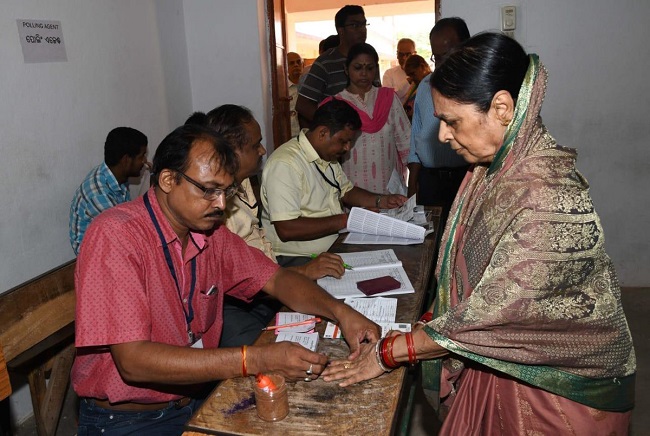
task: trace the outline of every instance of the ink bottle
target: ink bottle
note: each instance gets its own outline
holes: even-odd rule
[[[265,375],[260,373],[256,376],[254,392],[255,392],[256,407],[259,418],[266,421],[280,421],[288,415],[289,411],[287,388],[284,377],[274,374]]]

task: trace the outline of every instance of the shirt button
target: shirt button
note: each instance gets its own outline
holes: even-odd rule
[[[187,303],[187,298],[183,299],[183,302],[186,303]]]

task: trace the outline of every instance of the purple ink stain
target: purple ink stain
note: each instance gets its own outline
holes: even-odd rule
[[[229,416],[239,412],[243,411],[252,407],[255,405],[255,400],[254,393],[250,393],[252,394],[247,398],[242,399],[242,400],[235,404],[230,408],[222,411],[223,414]]]

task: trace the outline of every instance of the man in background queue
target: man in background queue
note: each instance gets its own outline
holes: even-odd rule
[[[335,14],[335,25],[339,40],[338,47],[328,50],[318,57],[311,66],[309,73],[300,87],[296,107],[303,127],[309,126],[319,103],[328,96],[334,96],[347,86],[348,78],[345,72],[345,63],[349,49],[355,44],[366,41],[368,25],[363,8],[357,5],[346,5]],[[375,79],[376,86],[380,86],[379,69]]]
[[[77,297],[76,316],[76,355],[72,371],[72,384],[80,398],[79,431],[91,434],[110,434],[115,431],[137,434],[181,434],[185,423],[198,408],[197,392],[207,382],[263,372],[276,372],[291,380],[312,381],[322,372],[329,359],[291,342],[237,348],[218,348],[222,324],[221,305],[226,294],[248,301],[261,289],[300,312],[320,315],[339,323],[355,358],[361,341],[378,339],[379,327],[341,302],[337,301],[305,276],[280,268],[257,249],[252,248],[222,225],[227,199],[236,194],[235,177],[238,166],[235,154],[222,138],[211,129],[187,124],[170,133],[158,147],[153,161],[154,185],[143,197],[110,209],[95,219],[89,227],[78,259],[75,280]]]
[[[402,104],[406,103],[406,98],[411,85],[410,84],[405,69],[405,64],[408,58],[412,55],[417,54],[414,40],[407,38],[403,38],[398,41],[396,54],[398,62],[397,66],[387,69],[384,73],[382,79],[382,86],[393,88],[398,96]]]
[[[467,162],[447,144],[439,141],[438,136],[440,122],[434,115],[434,108],[430,86],[431,73],[420,82],[415,99],[412,120],[411,145],[408,160],[409,175],[408,188],[408,197],[417,194],[417,203],[422,205],[439,206],[443,208],[441,225],[444,229],[444,222],[468,167]],[[431,60],[438,64],[442,62],[446,54],[457,45],[470,37],[469,31],[464,21],[459,17],[440,19],[430,31],[430,41],[432,52]]]

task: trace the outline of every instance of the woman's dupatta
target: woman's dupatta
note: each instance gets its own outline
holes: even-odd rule
[[[351,102],[348,102],[352,108],[358,113],[361,119],[362,123],[361,131],[365,133],[375,133],[382,129],[388,119],[395,94],[393,88],[379,87],[378,92],[373,111],[372,118],[367,114]],[[334,99],[342,100],[347,102],[344,98],[338,95],[325,98],[319,105],[320,106]]]
[[[526,157],[538,143],[543,127],[539,116],[546,89],[547,73],[537,56],[533,54],[518,96],[513,117],[505,132],[503,143],[489,166],[475,165],[468,172],[452,206],[442,239],[436,274],[438,281],[436,298],[432,309],[434,321],[424,328],[429,337],[452,353],[446,358],[423,361],[423,383],[427,397],[443,420],[455,396],[454,383],[464,368],[463,362],[458,356],[477,362],[530,384],[601,410],[627,410],[633,403],[633,391],[634,375],[611,379],[593,379],[558,370],[550,366],[536,365],[523,365],[477,354],[433,329],[436,319],[447,313],[461,301],[468,299],[472,292],[467,278],[468,273],[462,253],[467,239],[466,230],[490,191],[514,163]]]

